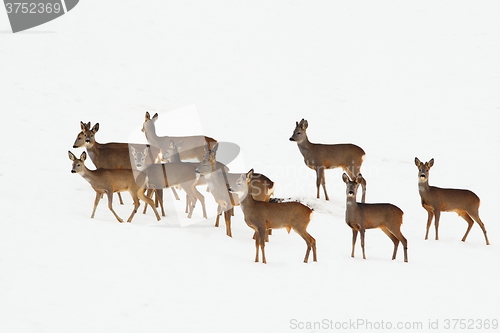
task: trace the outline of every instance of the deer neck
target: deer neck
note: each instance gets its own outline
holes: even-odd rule
[[[428,183],[428,179],[424,181],[419,181],[418,186],[419,192],[421,196],[425,196],[430,191],[430,187]]]
[[[93,183],[93,182],[96,178],[94,173],[95,172],[89,169],[84,165],[83,170],[84,171],[80,173],[83,178],[91,184]]]
[[[149,124],[145,127],[145,131],[144,131],[146,138],[151,145],[158,147],[160,147],[158,144],[159,138],[157,135],[155,125],[152,121],[151,124]]]
[[[308,139],[307,134],[304,139],[298,142],[297,143],[299,149],[301,153],[306,159],[311,155],[312,151],[312,144]]]
[[[354,214],[358,207],[358,203],[356,201],[356,197],[354,196],[347,196],[346,203],[346,216],[350,216]]]

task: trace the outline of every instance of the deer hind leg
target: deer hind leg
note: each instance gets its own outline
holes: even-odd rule
[[[395,246],[393,256],[393,260],[396,258],[397,248],[399,241],[402,244],[404,253],[404,262],[408,262],[407,248],[408,244],[407,243],[407,239],[404,237],[399,228],[396,229],[394,228],[386,230],[390,233],[386,233],[393,241]]]
[[[158,222],[161,219],[156,208],[152,199],[144,194],[144,190],[145,191],[143,188],[139,188],[136,193],[137,198],[145,202],[145,206],[150,205],[154,212]],[[162,208],[163,210],[163,205]]]
[[[300,231],[300,236],[304,239],[307,245],[307,247],[306,254],[304,259],[304,263],[307,263],[311,249],[312,249],[313,253],[313,261],[315,262],[317,261],[316,248],[316,242],[314,238],[305,230],[301,232]]]
[[[152,198],[153,194],[155,190],[153,189],[148,189],[146,195],[150,198]],[[145,203],[143,211],[143,214],[146,214],[147,209],[147,205],[148,206],[146,202],[144,201]]]
[[[120,223],[123,222],[123,219],[122,219],[118,216],[114,210],[112,205],[113,199],[113,192],[111,191],[106,191],[106,193],[108,197],[108,207],[112,213],[113,213],[116,218]]]
[[[316,170],[317,178],[316,182],[317,190],[317,197],[319,200],[320,196],[320,185],[321,187],[322,185],[325,196],[325,198],[328,202],[329,199],[326,188],[325,171],[324,173],[325,168],[323,167],[317,167]]]
[[[133,198],[134,208],[131,214],[127,220],[128,223],[130,223],[135,215],[137,211],[140,206],[140,203],[136,192],[135,194],[133,191],[129,191],[132,197]]]
[[[262,253],[262,261],[265,265],[267,263],[265,255],[265,237],[266,229],[264,228],[259,228],[258,231],[258,235],[257,239],[259,243],[260,248]],[[256,262],[258,262],[258,254],[256,259]],[[258,247],[257,249],[257,254],[258,252]]]
[[[481,220],[477,211],[475,211],[467,214],[468,216],[476,221],[481,228],[485,237],[486,245],[490,245],[487,235],[487,232],[485,228],[484,224]],[[464,242],[471,227],[470,225],[467,231],[462,240]]]
[[[384,226],[379,228],[390,238],[394,245],[392,260],[395,260],[396,258],[399,241],[397,237]]]

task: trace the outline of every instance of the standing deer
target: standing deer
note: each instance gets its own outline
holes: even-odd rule
[[[68,151],[69,158],[73,162],[71,172],[80,174],[84,179],[88,181],[96,193],[93,210],[90,218],[94,218],[96,209],[103,194],[108,195],[108,207],[119,222],[124,222],[115,212],[112,205],[112,195],[114,192],[127,191],[130,193],[134,202],[134,209],[126,222],[131,222],[140,204],[139,199],[143,200],[153,208],[158,222],[160,217],[151,199],[144,195],[144,189],[146,178],[145,174],[139,173],[136,180],[131,169],[103,169],[89,170],[84,163],[86,159],[86,152],[83,151],[79,159],[72,153]]]
[[[205,156],[196,170],[197,173],[204,176],[209,187],[210,191],[218,205],[218,210],[215,225],[217,228],[219,225],[219,217],[224,213],[227,236],[232,237],[231,226],[231,218],[233,211],[233,207],[240,204],[238,195],[229,192],[230,184],[235,184],[241,174],[228,173],[222,168],[218,167],[218,162],[216,160],[216,154],[218,147],[218,143],[211,149],[207,148]],[[254,197],[258,200],[263,200],[268,201],[274,190],[274,183],[264,175],[255,173],[253,176],[251,185],[254,190]]]
[[[395,205],[384,203],[371,204],[363,203],[357,203],[356,198],[357,190],[362,179],[360,174],[352,181],[345,172],[342,177],[346,185],[346,222],[353,232],[351,257],[354,257],[355,245],[358,233],[360,233],[361,245],[363,255],[363,259],[366,259],[364,245],[365,229],[379,228],[393,241],[394,245],[392,260],[396,258],[399,242],[402,243],[404,251],[404,262],[408,262],[407,253],[407,240],[401,233],[400,228],[403,222],[403,211]]]
[[[289,140],[297,142],[299,150],[303,156],[305,164],[310,168],[316,171],[317,198],[320,199],[320,186],[324,187],[323,188],[326,200],[330,200],[329,199],[326,189],[326,182],[324,170],[334,168],[340,167],[352,178],[356,177],[360,172],[361,166],[365,153],[360,147],[352,144],[325,144],[311,143],[308,139],[306,132],[308,125],[308,121],[303,119],[299,122],[296,122],[296,127],[292,136]],[[363,179],[360,184],[362,187],[362,202],[365,202],[366,188],[366,181]]]
[[[425,238],[427,241],[430,226],[434,216],[435,218],[435,239],[438,240],[438,233],[439,221],[441,212],[447,212],[454,211],[468,223],[468,227],[465,234],[462,239],[464,243],[473,225],[475,220],[482,229],[487,245],[490,244],[487,236],[487,232],[484,225],[479,216],[478,209],[479,211],[480,199],[476,194],[469,190],[440,188],[429,185],[428,181],[430,168],[434,165],[434,158],[428,162],[422,163],[419,159],[415,157],[415,164],[418,169],[418,175],[419,181],[418,186],[423,208],[428,212],[428,217]]]
[[[158,136],[156,132],[155,122],[158,120],[158,116],[157,112],[151,119],[149,112],[146,112],[142,130],[145,134],[148,141],[151,145],[159,148],[163,154],[167,151],[171,140],[177,145],[182,140],[184,144],[180,152],[180,157],[182,160],[193,159],[197,159],[198,161],[202,161],[205,153],[205,146],[212,148],[217,141],[215,139],[205,136],[200,135],[196,136],[184,136],[180,137],[166,136]]]
[[[138,150],[131,148],[132,154],[135,160],[135,165],[137,169],[147,175],[147,188],[154,189],[161,189],[176,186],[180,186],[185,191],[189,198],[191,204],[188,214],[188,218],[191,218],[196,201],[200,200],[203,212],[203,217],[207,219],[204,196],[196,189],[197,180],[195,171],[196,169],[196,165],[183,163],[160,163],[144,164],[145,159],[147,161],[147,156],[149,153],[149,149],[147,146],[144,151],[139,152]]]
[[[303,262],[307,263],[311,248],[313,252],[313,261],[317,261],[316,248],[316,241],[306,230],[312,216],[313,211],[308,207],[298,202],[287,202],[275,203],[255,200],[252,195],[255,190],[251,183],[253,176],[253,168],[246,174],[241,175],[236,184],[230,188],[230,193],[237,193],[240,198],[241,207],[244,214],[244,218],[247,225],[254,230],[256,235],[255,240],[256,251],[255,262],[259,262],[259,246],[262,253],[262,262],[266,264],[265,251],[265,237],[267,229],[276,229],[285,228],[289,234],[291,228],[304,239],[307,245],[306,255]]]
[[[96,123],[91,129],[91,122],[86,123],[81,122],[81,131],[78,135],[74,143],[73,148],[85,147],[90,158],[96,167],[96,168],[113,169],[132,169],[131,159],[129,150],[131,146],[133,146],[141,150],[148,146],[145,144],[139,144],[119,143],[115,142],[102,144],[96,141],[95,135],[99,129],[99,123]],[[152,147],[152,154],[150,156],[153,162],[161,151],[157,147]],[[177,200],[180,200],[174,188],[172,188],[173,193]],[[123,203],[120,194],[118,193],[121,205]]]

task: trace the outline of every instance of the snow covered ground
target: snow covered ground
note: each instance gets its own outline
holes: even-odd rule
[[[11,34],[7,15],[0,12],[0,72],[1,110],[0,187],[3,191],[0,209],[0,332],[344,332],[393,331],[461,331],[461,325],[476,329],[499,320],[499,256],[498,189],[500,85],[500,3],[491,1],[253,1],[241,2],[85,0],[61,18],[19,34]],[[254,243],[239,207],[235,210],[232,239],[226,236],[223,228],[213,228],[215,205],[210,194],[204,192],[211,217],[203,221],[199,207],[190,221],[181,213],[185,202],[169,200],[167,216],[157,223],[152,213],[137,214],[132,223],[118,224],[103,202],[90,220],[94,192],[86,181],[70,171],[69,149],[79,156],[82,150],[72,148],[81,121],[99,123],[98,142],[145,140],[140,129],[146,112],[159,113],[158,132],[162,135],[201,134],[240,145],[241,157],[230,165],[233,172],[245,172],[252,168],[276,181],[276,196],[301,198],[316,209],[308,230],[317,241],[318,263],[302,263],[306,245],[298,235],[277,229],[266,246],[268,264],[254,263]],[[308,119],[310,141],[326,143],[353,142],[367,151],[362,171],[368,182],[367,202],[393,202],[405,212],[402,230],[409,243],[409,264],[403,263],[401,247],[397,260],[391,261],[392,243],[381,231],[369,230],[366,237],[367,260],[362,259],[359,244],[354,259],[350,257],[351,231],[344,223],[345,189],[340,170],[327,170],[327,185],[331,200],[315,199],[315,173],[306,167],[295,143],[288,141],[297,120]],[[430,185],[472,189],[481,199],[480,213],[492,244],[486,247],[481,229],[475,224],[465,244],[461,240],[467,224],[454,213],[442,213],[439,240],[424,240],[426,213],[420,204],[414,156],[424,161],[436,158],[430,177]],[[127,217],[132,207],[130,197],[124,193],[125,206],[114,205],[119,215]]]

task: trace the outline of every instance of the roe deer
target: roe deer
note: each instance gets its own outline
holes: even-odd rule
[[[345,172],[342,177],[346,185],[346,222],[353,232],[351,257],[354,257],[355,244],[358,232],[360,233],[361,245],[363,255],[363,259],[366,259],[364,245],[365,229],[379,228],[393,241],[394,245],[392,260],[396,258],[399,242],[401,242],[404,250],[404,262],[408,262],[407,253],[407,240],[402,234],[400,230],[403,220],[403,211],[395,205],[384,203],[369,204],[367,203],[357,203],[356,198],[357,190],[362,179],[360,174],[352,181]]]
[[[428,217],[425,238],[427,241],[430,226],[434,216],[435,218],[435,239],[438,240],[438,231],[440,216],[440,212],[445,212],[454,211],[468,223],[468,227],[465,234],[462,239],[464,243],[473,225],[475,220],[482,229],[487,245],[490,245],[485,227],[479,216],[478,209],[479,211],[480,199],[476,194],[469,190],[440,188],[438,187],[430,186],[428,182],[430,169],[434,163],[434,159],[424,163],[415,157],[415,164],[418,169],[418,175],[419,181],[418,186],[421,199],[421,203],[424,209],[428,212]]]
[[[205,153],[205,146],[213,147],[217,141],[214,139],[203,135],[193,136],[174,137],[166,136],[158,136],[156,132],[155,122],[158,120],[158,116],[157,112],[151,119],[149,112],[146,112],[142,130],[145,134],[146,138],[151,145],[159,148],[163,155],[168,148],[171,140],[176,144],[182,141],[184,142],[183,147],[180,151],[180,158],[184,160],[196,158],[198,161],[202,161]]]
[[[230,188],[230,193],[235,193],[239,194],[241,206],[246,224],[255,231],[256,235],[255,240],[256,251],[255,262],[259,262],[259,246],[262,253],[262,262],[266,263],[265,253],[264,249],[265,245],[265,237],[267,229],[276,229],[285,228],[288,232],[292,229],[304,239],[307,245],[306,255],[303,262],[307,263],[311,248],[313,252],[313,261],[317,261],[316,248],[316,241],[306,230],[312,216],[313,211],[308,207],[298,202],[289,202],[275,203],[255,200],[252,195],[254,188],[251,184],[253,176],[253,168],[246,174],[242,174],[235,185]]]
[[[361,165],[365,154],[362,148],[352,144],[325,144],[311,143],[308,139],[306,132],[308,125],[307,120],[302,119],[300,122],[296,122],[296,127],[290,140],[296,142],[301,153],[303,155],[305,164],[310,168],[316,171],[317,198],[320,199],[320,186],[324,187],[323,188],[326,200],[330,200],[329,199],[326,189],[326,182],[324,170],[334,168],[340,167],[352,178],[356,177],[360,172]],[[366,188],[366,181],[363,179],[360,184],[362,187],[362,202],[365,202]]]
[[[228,191],[231,184],[235,184],[242,174],[227,173],[224,169],[217,166],[216,155],[218,143],[211,149],[207,148],[205,156],[195,171],[205,177],[211,193],[218,205],[218,210],[215,225],[217,228],[219,225],[219,217],[223,212],[226,226],[226,232],[227,236],[232,237],[231,226],[232,207],[239,205],[239,200],[237,195],[233,194]],[[253,176],[251,185],[254,190],[254,197],[260,200],[264,200],[268,201],[274,190],[274,183],[264,175],[255,173]]]
[[[176,186],[180,186],[186,193],[189,197],[191,203],[187,218],[191,218],[196,201],[200,200],[203,212],[203,217],[207,219],[204,196],[196,189],[197,180],[195,170],[197,165],[182,163],[162,163],[158,164],[154,163],[150,164],[143,162],[148,160],[149,148],[147,147],[142,151],[140,152],[132,147],[131,149],[135,162],[136,169],[146,174],[147,176],[147,180],[146,187],[150,189],[161,189]]]
[[[91,122],[86,123],[81,122],[81,131],[78,135],[73,145],[73,148],[85,147],[90,158],[96,167],[96,168],[113,169],[132,169],[131,158],[129,150],[130,146],[134,146],[138,149],[143,149],[148,145],[133,143],[134,144],[124,143],[119,143],[115,142],[102,144],[96,141],[95,135],[99,128],[99,123],[96,123],[91,129]],[[151,159],[155,160],[161,151],[157,147],[152,147]],[[179,200],[177,193],[173,190],[175,198]],[[120,203],[123,204],[119,192]]]
[[[146,176],[141,173],[135,179],[132,169],[103,169],[89,170],[84,163],[86,159],[86,152],[82,152],[80,158],[76,158],[74,154],[68,151],[69,159],[73,161],[71,172],[80,174],[84,179],[88,181],[96,193],[96,196],[92,213],[90,218],[94,218],[96,209],[101,198],[104,193],[108,196],[108,207],[119,222],[124,222],[113,209],[112,204],[112,193],[122,191],[128,191],[131,195],[134,202],[134,210],[126,222],[131,222],[140,204],[139,199],[143,200],[153,208],[158,222],[160,218],[152,200],[144,195],[144,187]]]

